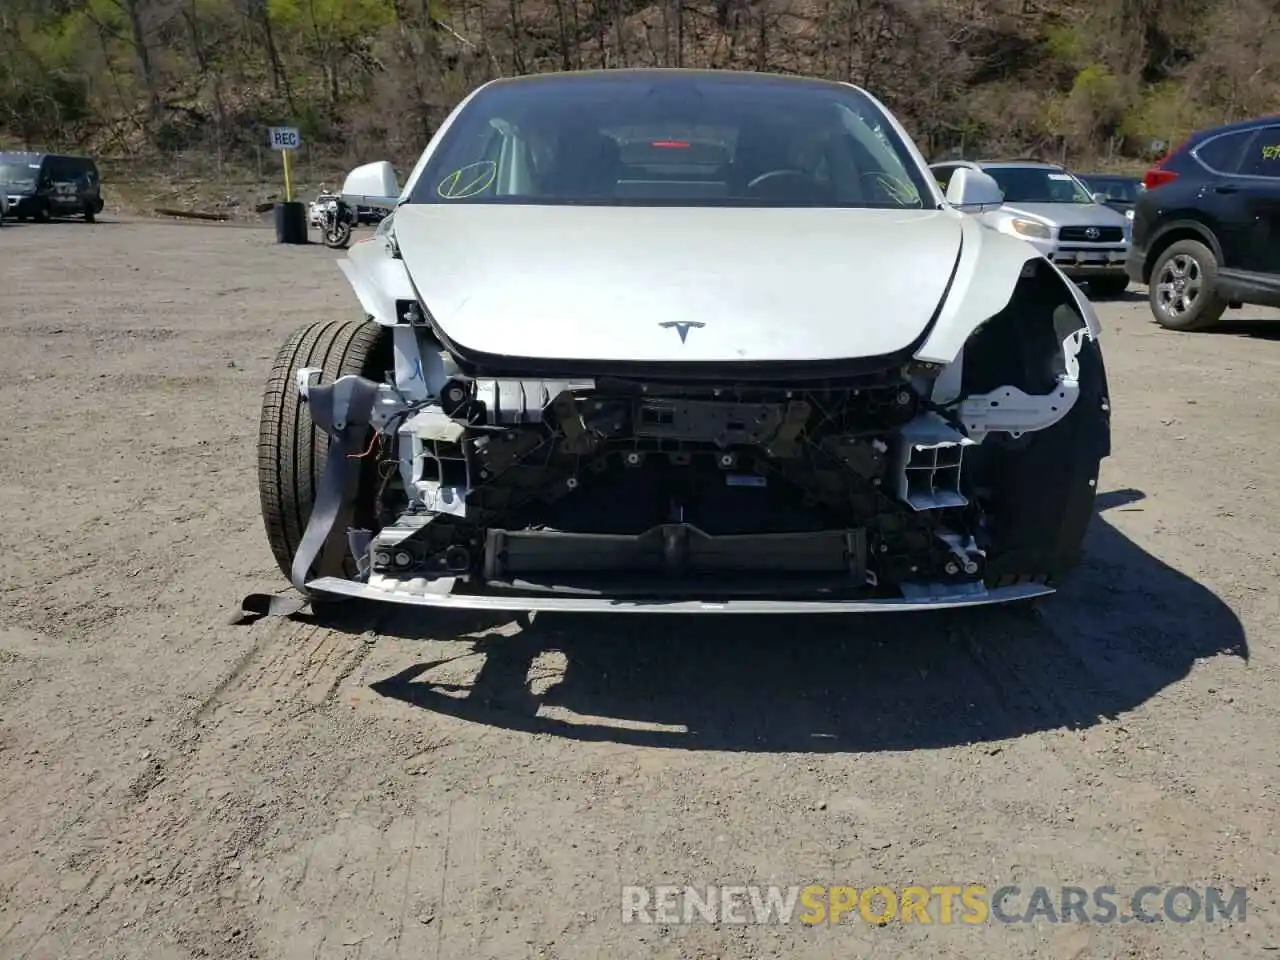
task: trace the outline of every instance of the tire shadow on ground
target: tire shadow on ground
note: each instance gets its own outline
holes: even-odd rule
[[[1248,659],[1247,640],[1237,616],[1212,592],[1138,547],[1100,515],[1111,509],[1141,510],[1139,491],[1123,490],[1100,495],[1086,542],[1087,558],[1063,591],[1033,611],[993,608],[907,614],[786,616],[542,615],[513,633],[468,639],[467,657],[483,656],[483,664],[468,684],[447,677],[449,660],[422,662],[370,685],[377,695],[480,724],[574,739],[693,750],[830,753],[933,748],[1007,739],[1052,728],[1085,728],[1132,709],[1187,675],[1196,660],[1221,654]],[[376,620],[379,633],[417,639],[482,630],[499,620],[361,606],[347,608],[330,627],[360,632]],[[547,683],[546,660],[558,662]]]
[[[1280,321],[1256,318],[1232,319],[1225,318],[1204,332],[1216,335],[1222,335],[1265,340],[1280,340]]]
[[[1128,289],[1118,294],[1112,295],[1096,295],[1090,292],[1086,286],[1085,291],[1088,298],[1093,304],[1114,303],[1136,303],[1145,302],[1149,299],[1144,287],[1141,291]]]

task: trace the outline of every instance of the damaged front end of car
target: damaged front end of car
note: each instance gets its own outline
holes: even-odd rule
[[[514,365],[512,373],[469,361],[445,344],[417,301],[402,301],[384,332],[393,340],[395,368],[383,383],[351,375],[326,383],[316,367],[297,370],[298,390],[346,463],[331,464],[332,495],[366,500],[367,526],[307,533],[314,544],[337,542],[355,556],[357,577],[314,576],[308,556],[294,565],[294,583],[305,592],[428,605],[539,610],[682,612],[806,612],[914,609],[1014,601],[1045,595],[1075,563],[1092,507],[1099,462],[1109,451],[1109,408],[1105,372],[1086,301],[1048,262],[1030,260],[1005,308],[977,327],[951,362],[926,362],[915,355],[814,368],[778,363],[711,371],[623,363],[585,377]],[[320,523],[342,526],[341,512],[317,507]],[[353,463],[376,457],[378,470],[359,473]]]

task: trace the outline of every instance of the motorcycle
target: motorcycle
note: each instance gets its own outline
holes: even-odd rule
[[[345,203],[340,195],[322,192],[312,204],[310,217],[312,224],[320,228],[325,246],[335,249],[345,248],[349,243],[353,228],[356,223],[356,210]]]

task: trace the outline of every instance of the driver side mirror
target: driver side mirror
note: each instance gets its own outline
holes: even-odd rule
[[[954,171],[946,192],[946,200],[953,206],[965,212],[976,213],[999,207],[1004,203],[1004,196],[997,183],[991,176],[979,170],[962,167]]]
[[[344,201],[353,206],[372,206],[390,208],[396,207],[401,191],[392,165],[385,160],[359,166],[350,172],[343,183],[341,194]]]
[[[1100,192],[1093,193],[1093,202],[1100,204],[1106,204],[1110,198],[1108,194]]]

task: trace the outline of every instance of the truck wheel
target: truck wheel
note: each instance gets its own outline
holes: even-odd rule
[[[271,550],[282,571],[290,577],[294,558],[308,523],[327,458],[329,435],[315,427],[307,405],[302,399],[296,383],[296,370],[306,367],[323,368],[321,383],[331,383],[339,377],[355,374],[379,382],[392,362],[390,338],[380,325],[368,320],[361,322],[319,321],[297,331],[276,355],[265,390],[258,443],[258,467],[261,510]],[[350,524],[376,530],[377,457],[370,457],[364,462]],[[314,573],[352,578],[359,572],[348,551],[342,551],[342,564]]]
[[[1180,331],[1198,331],[1214,326],[1225,310],[1228,303],[1216,293],[1217,264],[1213,252],[1198,240],[1184,239],[1174,243],[1161,253],[1151,272],[1149,287],[1149,302],[1156,320],[1165,328]]]
[[[96,207],[93,203],[87,203],[84,208],[84,218],[87,223],[94,223],[95,221],[97,212]]]

